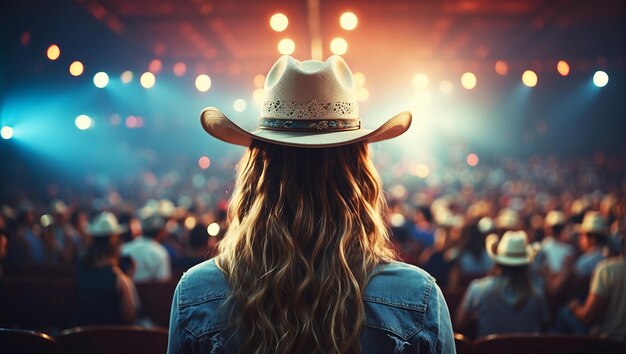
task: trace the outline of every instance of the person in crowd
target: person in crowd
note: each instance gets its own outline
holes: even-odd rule
[[[529,244],[525,231],[508,231],[500,238],[494,234],[489,235],[486,240],[486,249],[497,265],[494,274],[471,282],[458,309],[456,319],[456,330],[464,330],[475,320],[477,337],[500,333],[532,333],[545,331],[550,320],[550,315],[543,291],[535,286],[531,281],[528,267],[536,253],[536,247]]]
[[[479,220],[469,220],[461,228],[459,238],[459,245],[449,252],[449,257],[453,259],[449,275],[449,286],[456,289],[463,288],[468,285],[471,280],[485,276],[490,272],[494,265],[493,261],[485,248],[485,235],[480,229],[479,224]]]
[[[425,248],[433,245],[435,236],[435,228],[433,216],[429,206],[427,205],[418,205],[415,209],[413,222],[415,223],[411,230],[410,235],[415,242],[419,245],[417,249],[419,253]]]
[[[132,258],[134,265],[133,280],[138,283],[142,282],[157,281],[166,281],[171,279],[172,273],[170,257],[165,248],[161,243],[166,234],[165,229],[165,220],[160,216],[155,214],[144,217],[141,222],[142,235],[135,238],[133,240],[122,245],[121,254]]]
[[[541,247],[535,261],[539,270],[544,275],[547,294],[553,297],[558,297],[562,292],[571,274],[574,260],[576,256],[576,252],[574,248],[570,243],[567,225],[567,218],[564,212],[557,210],[552,210],[546,214],[545,221],[545,235],[541,242]]]
[[[12,264],[40,264],[49,260],[50,252],[41,236],[41,228],[37,223],[35,210],[34,206],[29,203],[25,202],[18,208],[17,215],[17,227],[14,235],[8,240],[7,263]]]
[[[80,259],[76,279],[76,297],[77,317],[78,325],[131,324],[135,322],[139,306],[139,301],[133,281],[118,267],[119,259],[119,234],[126,229],[119,224],[115,215],[109,212],[102,212],[95,217],[88,229],[93,239],[86,252]]]
[[[215,258],[192,268],[183,275],[174,294],[169,335],[169,353],[213,352],[237,353],[455,353],[454,340],[448,311],[441,291],[432,277],[419,268],[395,261],[383,219],[384,200],[380,180],[371,160],[367,144],[399,136],[409,128],[412,116],[408,112],[400,113],[375,130],[363,129],[357,110],[356,89],[353,76],[342,57],[332,56],[326,61],[299,61],[283,55],[266,76],[265,99],[258,130],[249,132],[234,124],[216,108],[206,108],[200,116],[204,129],[217,139],[248,147],[237,169],[238,175],[229,210],[230,224]]]
[[[215,254],[217,237],[213,237],[209,236],[206,225],[201,224],[197,224],[189,233],[188,243],[189,245],[182,256],[177,261],[174,267],[176,269],[183,269],[185,271],[193,266],[202,262],[214,256]]]
[[[521,222],[519,212],[514,209],[508,207],[500,209],[500,210],[494,220],[495,227],[498,234],[501,235],[508,231],[516,231],[521,229]]]
[[[590,279],[593,271],[596,266],[601,260],[605,258],[604,249],[607,244],[608,227],[606,223],[606,219],[598,212],[594,211],[588,211],[585,215],[582,222],[578,228],[579,233],[578,240],[578,246],[580,253],[574,264],[572,280],[573,297],[584,303],[589,289]]]
[[[51,210],[52,222],[49,228],[53,245],[55,257],[59,263],[72,263],[75,261],[80,241],[78,234],[72,225],[69,221],[70,210],[64,202],[60,200],[54,200],[51,204]]]

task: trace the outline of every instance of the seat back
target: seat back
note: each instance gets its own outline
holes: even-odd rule
[[[467,337],[459,333],[455,333],[454,336],[455,346],[457,354],[468,354],[472,353],[473,348],[473,344],[471,340]]]
[[[82,327],[76,327],[63,331],[57,338],[61,349],[64,354],[77,354],[81,353],[102,354],[165,354],[167,350],[168,336],[168,331],[163,328],[147,328],[136,326],[86,326]]]
[[[157,325],[163,327],[168,327],[172,301],[174,292],[177,284],[177,280],[172,280],[168,281],[162,282],[153,281],[155,282],[137,283],[136,286],[141,304],[141,315],[149,318]]]
[[[613,340],[578,335],[554,334],[498,334],[479,338],[474,342],[473,351],[474,354],[523,354],[527,353],[538,354],[584,354],[601,353],[605,354],[614,353],[624,353],[626,347],[623,343]]]
[[[43,333],[32,331],[0,328],[0,353],[7,354],[38,354],[42,353],[53,354],[61,354],[60,348],[56,340],[48,335]]]

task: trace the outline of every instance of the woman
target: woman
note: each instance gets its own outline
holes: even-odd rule
[[[532,285],[528,267],[536,252],[535,246],[528,244],[527,236],[524,231],[507,231],[500,241],[494,233],[486,238],[486,249],[496,263],[495,274],[471,282],[467,290],[457,313],[456,322],[456,329],[461,330],[466,329],[472,320],[476,321],[476,337],[499,333],[530,333],[543,331],[549,320],[549,314],[545,297],[541,290]]]
[[[449,276],[450,288],[465,288],[471,280],[482,277],[489,273],[494,265],[493,261],[489,256],[484,246],[485,236],[480,229],[478,220],[473,220],[463,225],[460,231],[459,242],[459,246],[449,252],[449,257],[454,259]],[[455,257],[454,253],[457,253]]]
[[[343,58],[334,56],[325,61],[299,61],[284,55],[267,74],[259,129],[250,133],[235,125],[214,107],[203,110],[202,123],[207,133],[224,141],[249,147],[239,165],[236,186],[229,205],[229,227],[215,258],[192,268],[181,278],[173,299],[168,353],[454,353],[454,341],[446,304],[433,278],[418,268],[395,261],[382,216],[384,202],[379,178],[369,156],[366,143],[397,137],[409,128],[411,118],[409,113],[401,113],[376,130],[361,129],[357,108],[354,79]]]
[[[125,231],[124,227],[120,226],[115,216],[109,212],[103,212],[97,216],[89,227],[89,231],[93,238],[91,243],[79,264],[76,283],[76,296],[78,320],[80,325],[131,324],[135,322],[138,305],[138,297],[132,280],[118,267],[119,251],[119,234]]]

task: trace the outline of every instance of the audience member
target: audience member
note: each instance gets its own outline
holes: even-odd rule
[[[138,283],[152,281],[168,281],[171,277],[171,263],[169,255],[164,246],[160,243],[166,235],[165,228],[165,221],[160,215],[150,215],[141,220],[142,235],[122,245],[121,251],[122,255],[131,257],[134,262],[134,269],[133,280]]]
[[[482,277],[488,274],[495,264],[485,249],[485,235],[480,231],[478,220],[471,220],[461,228],[458,247],[450,251],[453,262],[450,271],[449,285],[453,288],[462,288],[468,285],[471,280]]]

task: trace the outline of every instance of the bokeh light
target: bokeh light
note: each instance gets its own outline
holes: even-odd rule
[[[149,64],[149,71],[155,74],[159,73],[162,69],[162,64],[161,60],[157,59],[153,59]]]
[[[331,41],[330,46],[331,52],[336,55],[342,55],[346,53],[348,49],[348,44],[346,40],[340,37],[336,37]]]
[[[7,140],[12,138],[13,136],[13,128],[9,126],[3,126],[0,130],[0,136],[3,139]]]
[[[138,120],[137,117],[130,115],[132,116],[128,116],[125,121],[125,126],[126,124],[127,128],[132,129],[137,127]]]
[[[214,222],[210,224],[209,225],[207,228],[207,232],[210,236],[214,237],[218,235],[220,231],[220,227],[218,223]]]
[[[593,77],[593,83],[598,87],[604,87],[608,84],[609,80],[609,77],[607,73],[603,71],[596,71],[596,72]]]
[[[122,83],[127,84],[131,82],[133,78],[133,74],[132,71],[127,70],[122,73],[120,78]]]
[[[201,169],[208,169],[211,163],[210,159],[206,156],[199,157],[198,164]]]
[[[454,88],[452,83],[449,81],[445,80],[440,83],[440,88],[441,92],[445,94],[449,94],[452,93],[453,89]]]
[[[242,112],[246,109],[247,105],[246,101],[243,99],[236,99],[233,104],[234,109],[238,112]]]
[[[182,62],[177,62],[173,67],[173,71],[176,76],[179,77],[184,76],[187,70],[186,64]]]
[[[423,89],[427,88],[429,81],[427,74],[419,73],[413,77],[413,86],[418,89]]]
[[[254,78],[254,86],[257,88],[263,88],[264,86],[265,79],[265,75],[261,74],[257,74]]]
[[[501,60],[497,60],[495,64],[495,70],[497,74],[502,76],[507,74],[508,72],[508,66],[506,62]]]
[[[281,13],[277,13],[273,15],[272,15],[270,19],[270,26],[273,30],[277,32],[281,32],[285,30],[288,26],[289,21],[287,16]]]
[[[366,79],[364,74],[360,72],[355,72],[354,75],[355,82],[357,87],[362,87],[365,85]]]
[[[523,72],[522,77],[522,81],[526,86],[530,87],[534,87],[537,85],[538,79],[537,75],[534,71],[530,70],[527,70]]]
[[[109,82],[109,76],[104,72],[99,72],[94,75],[93,80],[94,85],[99,88],[103,88],[107,86]]]
[[[357,100],[361,102],[367,101],[367,100],[369,97],[369,92],[367,88],[363,87],[359,87],[357,90]]]
[[[568,75],[570,71],[570,67],[568,63],[566,61],[562,60],[560,60],[557,64],[557,70],[561,76],[566,76]]]
[[[84,68],[83,64],[79,61],[75,61],[71,63],[69,67],[69,71],[71,75],[76,77],[79,76],[84,72]]]
[[[156,80],[155,75],[151,72],[146,72],[142,74],[140,78],[140,82],[142,86],[143,87],[147,89],[152,88],[155,84]]]
[[[348,30],[352,30],[356,28],[358,24],[358,19],[356,15],[354,13],[350,12],[346,12],[341,15],[340,20],[340,24],[343,29]]]
[[[471,153],[467,155],[466,161],[468,165],[473,167],[477,165],[479,161],[479,160],[478,156],[474,153]]]
[[[80,130],[86,130],[92,127],[93,125],[93,121],[89,116],[85,115],[80,115],[76,117],[74,122],[76,127]]]
[[[212,84],[211,79],[208,75],[204,74],[202,74],[197,76],[195,81],[195,85],[198,91],[202,92],[206,92],[210,89],[211,85]]]
[[[288,38],[283,38],[285,39],[280,40],[277,47],[280,54],[284,55],[288,55],[292,54],[295,50],[295,45],[294,41]]]
[[[461,83],[464,88],[469,90],[474,89],[477,83],[477,79],[474,73],[470,72],[467,72],[462,75],[461,79]]]
[[[192,216],[188,216],[184,221],[184,224],[186,228],[190,230],[194,228],[196,226],[197,222],[196,218]]]
[[[428,166],[425,164],[417,164],[419,165],[415,166],[414,171],[413,170],[414,175],[420,178],[426,178],[430,174],[430,170]]]
[[[51,61],[57,60],[60,56],[60,49],[57,44],[53,44],[49,46],[47,50],[47,55],[48,59],[53,60]]]
[[[260,106],[263,102],[264,93],[263,89],[259,88],[253,91],[253,100],[256,105],[260,107]]]

